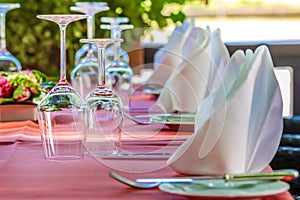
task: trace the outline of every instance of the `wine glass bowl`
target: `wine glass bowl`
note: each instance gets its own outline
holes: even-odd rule
[[[74,21],[85,19],[87,15],[72,15],[64,14],[60,15],[55,14],[51,15],[37,15],[38,18],[54,22],[59,25],[61,41],[60,72],[60,80],[39,103],[37,106],[38,120],[40,128],[42,142],[46,159],[53,161],[65,161],[83,158],[85,151],[83,143],[85,142],[87,117],[88,106],[86,102],[75,90],[68,82],[66,76],[66,29],[68,24]]]
[[[21,64],[18,59],[9,52],[6,47],[5,24],[6,25],[5,21],[6,13],[10,10],[15,9],[20,7],[20,4],[18,3],[0,3],[0,71],[20,71],[22,68]]]
[[[85,98],[89,106],[88,121],[88,125],[86,143],[86,149],[91,155],[100,156],[116,154],[119,152],[120,141],[121,131],[121,127],[123,120],[123,104],[119,96],[114,93],[111,89],[107,88],[106,84],[105,73],[105,61],[104,57],[105,51],[106,46],[112,43],[118,42],[122,41],[120,39],[102,38],[93,38],[91,39],[81,39],[80,42],[85,43],[92,43],[96,45],[98,49],[98,68],[99,73],[98,80],[99,81],[97,87],[88,94]]]

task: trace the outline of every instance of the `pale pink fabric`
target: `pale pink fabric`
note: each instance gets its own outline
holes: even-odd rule
[[[104,165],[91,156],[87,156],[82,160],[67,162],[54,162],[46,161],[43,156],[43,151],[39,134],[39,128],[36,122],[30,121],[23,121],[19,122],[10,122],[0,123],[0,199],[12,200],[13,199],[62,199],[66,200],[83,199],[87,200],[91,199],[127,199],[136,200],[157,199],[185,199],[187,197],[168,194],[162,192],[158,189],[144,190],[133,189],[114,180],[108,176],[109,171],[114,170]],[[119,173],[133,180],[137,177],[147,177],[180,176],[168,166],[153,172],[140,174],[120,172]],[[259,200],[291,200],[293,199],[288,191],[281,194],[269,197],[259,198]],[[134,125],[130,122],[126,122],[127,131],[138,132],[144,130],[142,133],[146,133],[145,127],[141,127]],[[163,129],[161,133],[172,136],[173,131]],[[147,127],[148,131],[156,127]]]

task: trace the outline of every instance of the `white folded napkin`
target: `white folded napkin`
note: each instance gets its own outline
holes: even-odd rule
[[[186,39],[189,33],[194,26],[194,21],[192,20],[190,21],[184,21],[183,25],[176,25],[176,26],[170,37],[169,41],[154,54],[154,57],[153,62],[154,60],[153,66],[155,70],[152,75],[148,80],[148,84],[154,84],[157,86],[163,86],[169,77],[172,72],[178,65],[182,60],[183,59],[181,53],[184,42]]]
[[[196,114],[195,125],[195,131],[174,153],[167,162],[173,169],[181,173],[188,174],[209,174],[213,175],[218,174],[233,173],[258,172],[265,168],[272,159],[276,152],[280,141],[283,126],[282,123],[282,101],[281,94],[278,83],[273,70],[273,65],[270,53],[266,46],[259,46],[254,53],[248,49],[245,56],[243,51],[239,50],[235,52],[225,69],[224,74],[224,84],[220,85],[216,92],[206,98],[199,106]]]
[[[183,46],[182,55],[184,59],[179,65],[176,70],[173,70],[172,74],[165,84],[157,101],[157,106],[161,108],[164,112],[168,113],[177,111],[178,112],[186,112],[195,113],[200,102],[214,90],[222,81],[222,73],[229,59],[229,54],[227,49],[221,39],[219,28],[212,33],[211,33],[208,26],[206,30],[199,28],[193,28],[186,40]]]

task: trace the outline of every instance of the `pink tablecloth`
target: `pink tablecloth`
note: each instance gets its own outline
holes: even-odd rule
[[[108,175],[109,171],[119,171],[115,168],[126,169],[130,169],[135,172],[146,166],[153,162],[150,160],[139,166],[134,163],[131,166],[130,160],[125,164],[127,168],[122,168],[123,162],[124,161],[120,160],[109,167],[91,156],[87,156],[82,160],[67,162],[52,162],[44,160],[42,147],[39,135],[39,129],[37,123],[30,121],[25,121],[21,122],[10,122],[0,123],[0,199],[64,199],[122,199],[186,199],[186,197],[164,193],[158,189],[142,190],[134,189],[120,183],[112,179]],[[140,173],[133,173],[119,172],[119,173],[132,179],[136,177],[151,177],[174,176],[179,175],[168,167],[161,165],[155,171]],[[293,199],[289,192],[285,192],[280,194],[256,199],[261,200],[286,200]],[[167,130],[161,131],[166,135],[172,135],[173,131]],[[136,128],[136,134],[146,128]],[[129,123],[128,127],[132,126]]]

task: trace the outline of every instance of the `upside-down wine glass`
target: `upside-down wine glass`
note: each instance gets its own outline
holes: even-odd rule
[[[121,48],[121,44],[120,42],[116,42],[112,47],[111,45],[111,49],[113,49],[114,54],[113,59],[107,64],[106,69],[106,70],[110,77],[110,84],[113,89],[121,98],[123,102],[126,110],[129,104],[129,99],[131,94],[132,88],[132,81],[134,74],[132,69],[129,65],[122,57],[122,51],[125,51]],[[134,25],[128,24],[119,24],[115,25],[101,25],[101,28],[106,28],[110,29],[112,33],[114,38],[120,39],[121,37],[121,31],[128,29],[132,29]]]
[[[68,24],[74,21],[85,19],[87,15],[75,15],[63,14],[59,15],[53,14],[55,15],[37,15],[38,18],[48,20],[54,22],[59,25],[60,31],[60,80],[54,87],[39,103],[37,107],[39,126],[40,124],[41,136],[46,159],[56,161],[62,161],[82,158],[85,152],[84,145],[86,133],[86,125],[88,106],[86,102],[74,89],[68,82],[66,76],[66,29]]]
[[[94,43],[98,48],[98,60],[99,82],[97,87],[87,95],[86,100],[89,106],[88,122],[88,126],[86,142],[86,148],[88,152],[92,155],[102,156],[105,155],[117,154],[119,151],[121,132],[121,127],[123,119],[123,105],[121,99],[110,89],[106,87],[105,78],[105,50],[106,46],[113,43],[123,41],[119,39],[105,38],[93,39],[81,39],[80,42],[87,43]]]
[[[95,20],[94,16],[98,13],[109,10],[109,7],[108,7],[106,2],[76,2],[75,5],[70,7],[70,10],[83,13],[84,14],[88,15],[87,20],[87,38],[94,38],[95,34]],[[77,65],[80,61],[80,60],[84,59],[86,54],[91,51],[95,54],[95,57],[97,57],[97,48],[95,45],[88,43],[89,44],[84,44],[75,54],[75,65]]]
[[[87,43],[82,46],[75,54],[75,61],[76,65],[71,72],[71,82],[74,88],[78,91],[80,95],[84,97],[97,86],[98,82],[98,68],[97,49],[96,45],[91,43]],[[74,6],[70,7],[71,10],[84,13],[88,15],[87,22],[87,35],[88,39],[94,38],[95,33],[94,28],[94,14],[108,10],[109,10],[105,3],[101,2],[76,2],[81,6]]]
[[[129,22],[129,18],[125,17],[103,17],[99,20],[104,23],[109,23],[107,24],[102,24],[101,23],[100,28],[105,29],[107,29],[111,31],[111,38],[121,39],[121,32],[124,30],[133,28],[133,25],[129,24],[125,24],[122,26],[117,26],[120,25],[120,24]],[[129,56],[127,52],[119,46],[116,46],[119,44],[115,43],[117,44],[108,47],[105,52],[106,66],[113,60],[115,59],[115,50],[117,47],[120,48],[119,54],[120,56],[120,60],[124,61],[127,63],[129,63]]]
[[[10,10],[21,7],[19,3],[0,3],[0,71],[20,71],[22,67],[21,68],[21,64],[17,58],[15,57],[7,50],[6,45],[6,41],[5,32],[6,32],[5,28],[6,22],[5,24],[6,13]]]

